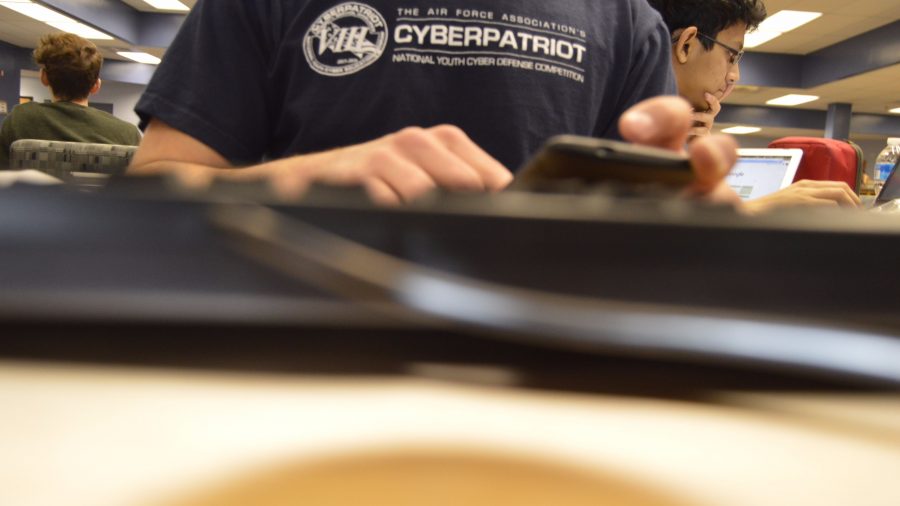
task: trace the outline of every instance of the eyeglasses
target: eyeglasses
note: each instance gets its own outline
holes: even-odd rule
[[[698,32],[698,35],[710,41],[723,47],[729,52],[731,65],[738,65],[742,58],[744,54],[743,50],[738,50],[727,45],[717,40],[702,33]]]

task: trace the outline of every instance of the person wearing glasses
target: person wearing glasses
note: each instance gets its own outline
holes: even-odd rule
[[[672,45],[672,62],[680,94],[693,106],[695,123],[691,136],[708,135],[721,108],[721,102],[730,94],[740,77],[739,63],[743,55],[744,33],[757,27],[768,16],[762,0],[649,0],[650,4],[661,13],[671,35]]]
[[[743,48],[745,32],[756,28],[768,15],[762,0],[649,0],[650,4],[660,12],[671,34],[672,46],[672,62],[680,95],[690,103],[694,110],[691,138],[695,139],[710,135],[716,117],[721,109],[721,103],[727,98],[740,78],[739,64],[744,54]],[[814,205],[857,207],[860,202],[858,197],[846,183],[834,181],[821,181],[803,180],[781,190],[745,203],[745,211],[759,213],[775,208]]]

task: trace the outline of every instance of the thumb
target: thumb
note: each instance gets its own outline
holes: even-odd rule
[[[695,181],[692,190],[702,193],[710,191],[722,182],[729,173],[737,159],[737,143],[732,136],[725,135],[712,135],[698,139],[689,145],[689,155],[695,174]]]
[[[621,116],[619,123],[619,130],[625,140],[640,144],[664,148],[679,151],[683,148],[692,125],[692,111],[689,103],[680,97],[668,96],[661,96],[645,100],[632,107]]]

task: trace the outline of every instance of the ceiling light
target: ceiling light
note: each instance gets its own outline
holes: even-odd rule
[[[761,128],[757,127],[743,126],[736,126],[728,128],[722,130],[722,133],[737,135],[743,135],[760,132]]]
[[[889,110],[888,112],[895,114],[900,114],[900,107],[896,107]]]
[[[148,53],[142,52],[138,52],[120,51],[116,54],[140,63],[151,64],[156,65],[160,63],[161,59],[155,56]]]
[[[189,11],[190,9],[184,4],[178,0],[144,0],[144,2],[155,8],[159,10]]]
[[[111,40],[114,38],[109,35],[77,21],[63,14],[43,6],[34,3],[29,0],[0,0],[0,4],[12,10],[36,20],[47,24],[62,31],[75,34],[87,39],[104,40]]]
[[[757,47],[781,35],[781,32],[763,32],[758,30],[745,34],[744,47],[745,49]]]
[[[775,32],[786,33],[812,21],[822,16],[821,12],[794,11],[792,10],[782,10],[770,16],[758,26],[760,31]]]
[[[789,94],[784,96],[773,99],[765,102],[770,105],[783,106],[794,106],[811,102],[819,99],[819,97],[810,95]]]
[[[47,23],[52,22],[74,22],[74,20],[66,16],[41,5],[35,4],[29,0],[23,1],[15,1],[3,0],[0,4],[12,10],[36,20]]]
[[[84,24],[71,20],[67,22],[47,22],[47,24],[64,32],[75,34],[86,39],[103,40],[111,40],[114,38],[109,35]]]
[[[750,48],[756,47],[814,20],[822,16],[822,13],[817,12],[782,10],[771,16],[761,23],[757,29],[752,32],[748,32],[745,37],[744,48]]]

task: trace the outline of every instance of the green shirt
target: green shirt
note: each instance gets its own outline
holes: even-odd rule
[[[101,110],[63,101],[51,103],[43,103],[33,102],[17,105],[12,110],[0,127],[0,170],[9,168],[10,145],[15,141],[21,139],[32,139],[130,145],[140,144],[141,134],[136,126]]]

